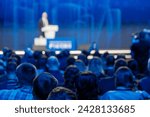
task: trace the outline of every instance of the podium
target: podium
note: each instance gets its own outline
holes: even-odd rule
[[[44,27],[40,30],[43,32],[44,32],[45,38],[54,39],[55,39],[55,37],[56,33],[59,29],[58,25],[49,25]]]

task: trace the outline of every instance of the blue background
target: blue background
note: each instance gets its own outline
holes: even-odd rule
[[[21,50],[27,47],[32,47],[35,37],[39,36],[38,26],[38,22],[40,18],[43,11],[48,12],[50,24],[57,24],[61,27],[58,33],[57,32],[57,37],[66,38],[75,38],[77,41],[78,48],[87,48],[90,43],[94,41],[97,43],[100,49],[128,49],[131,43],[130,37],[132,32],[137,32],[145,28],[149,28],[150,24],[150,0],[1,0],[0,3],[0,41],[1,39],[0,48],[7,46],[17,50]]]

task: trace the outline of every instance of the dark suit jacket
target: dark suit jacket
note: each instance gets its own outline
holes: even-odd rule
[[[43,31],[42,33],[41,29],[44,27],[44,23],[42,19],[42,17],[39,21],[39,28],[40,36],[41,34],[44,38],[45,36]]]

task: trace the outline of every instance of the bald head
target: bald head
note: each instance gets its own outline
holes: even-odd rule
[[[46,12],[43,12],[42,14],[42,18],[46,18],[46,20],[48,16]]]

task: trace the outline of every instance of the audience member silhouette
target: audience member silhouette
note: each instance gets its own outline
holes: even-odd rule
[[[140,73],[144,73],[143,74],[147,71],[147,66],[150,50],[150,45],[148,41],[147,42],[147,38],[144,32],[143,31],[139,33],[138,40],[140,40],[136,43],[133,43],[131,46],[131,52],[132,58],[133,58],[138,62]]]
[[[147,69],[148,67],[148,72],[147,76],[146,76],[139,81],[139,89],[143,90],[150,94],[150,58],[148,61]]]
[[[103,64],[101,59],[97,57],[95,57],[89,61],[89,63],[88,70],[95,74],[98,78],[106,77],[105,76],[104,69],[103,68]]]
[[[84,72],[88,70],[87,69],[84,62],[81,60],[79,60],[77,59],[74,64],[79,70],[80,72]]]
[[[69,66],[68,66],[64,73],[64,87],[65,87],[75,92],[76,92],[76,88],[75,85],[76,79],[79,75],[80,71],[79,70],[76,66],[72,65],[71,65]]]
[[[17,63],[15,62],[10,62],[9,63],[8,62],[6,67],[7,75],[7,89],[15,89],[19,87],[18,83],[18,79],[16,75],[16,73]]]
[[[34,99],[42,100],[46,100],[50,92],[56,87],[57,87],[58,83],[58,81],[54,76],[49,73],[43,72],[45,73],[42,73],[36,77],[33,81],[33,91]]]
[[[16,74],[18,78],[20,87],[21,88],[9,90],[0,90],[0,99],[3,100],[31,100],[33,99],[32,90],[32,84],[33,80],[36,76],[36,68],[33,64],[27,63],[23,63],[19,65],[16,70]]]
[[[59,69],[60,65],[60,63],[56,57],[54,56],[52,56],[48,58],[46,66],[47,66],[48,72],[52,74],[54,76],[56,76],[54,77],[58,80],[58,84],[60,85],[63,85],[64,82],[63,75],[64,74],[63,71],[62,71]]]
[[[113,76],[115,70],[114,67],[115,59],[113,55],[108,55],[106,58],[106,65],[104,69],[105,70],[105,74],[108,76]]]
[[[98,79],[95,74],[94,74],[90,72],[84,72],[80,74],[76,81],[77,95],[78,99],[81,100],[97,100],[98,98]]]
[[[149,94],[143,91],[140,91],[136,90],[134,82],[135,83],[134,79],[135,80],[131,70],[127,67],[121,67],[119,68],[118,68],[115,75],[116,83],[116,90],[109,91],[107,92],[102,96],[101,97],[102,100],[141,100],[148,99],[150,98]]]
[[[116,60],[114,66],[115,68],[115,72],[119,67],[128,66],[128,65],[125,59],[121,58],[120,58]]]

